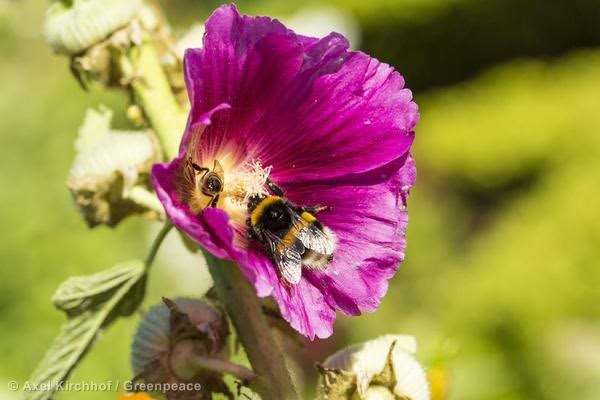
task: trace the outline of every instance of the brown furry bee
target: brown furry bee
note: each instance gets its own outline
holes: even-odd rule
[[[225,178],[224,175],[224,170],[218,160],[214,159],[214,164],[212,169],[200,166],[192,161],[191,157],[188,157],[183,167],[181,196],[183,201],[187,202],[192,212],[197,214],[208,207],[216,207],[224,187]]]

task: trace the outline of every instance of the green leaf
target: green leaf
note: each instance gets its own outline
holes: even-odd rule
[[[44,400],[51,399],[54,393],[68,376],[90,348],[100,330],[108,326],[116,317],[130,314],[140,305],[145,289],[145,269],[142,261],[131,261],[102,272],[88,276],[70,278],[61,285],[53,297],[54,304],[68,315],[68,321],[62,326],[61,331],[28,381],[30,390],[25,393],[25,400]]]
[[[115,290],[132,279],[139,277],[140,271],[141,262],[137,262],[122,264],[102,272],[87,276],[79,277],[72,277],[68,279],[60,286],[52,297],[52,301],[56,307],[72,316],[92,308],[97,304],[104,302],[111,297]]]

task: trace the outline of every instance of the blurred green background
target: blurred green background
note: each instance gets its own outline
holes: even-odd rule
[[[316,2],[294,1],[238,1],[239,8],[246,13],[276,15],[300,30],[326,32],[337,29],[349,34],[355,46],[399,68],[414,92],[422,114],[414,149],[420,178],[411,198],[408,255],[378,312],[357,318],[340,318],[333,338],[311,345],[302,362],[308,366],[343,345],[391,332],[414,334],[420,343],[419,358],[448,383],[451,400],[548,400],[570,398],[593,400],[600,399],[600,54],[600,4],[595,0],[341,0]],[[144,256],[157,226],[132,217],[115,229],[102,227],[89,231],[75,210],[64,184],[74,153],[72,144],[86,108],[102,103],[122,111],[126,100],[120,93],[83,92],[68,72],[66,59],[52,55],[40,33],[45,0],[0,1],[0,285],[0,399],[18,398],[6,389],[10,380],[25,381],[56,333],[64,317],[48,301],[57,285],[70,275],[91,273],[127,259]],[[138,316],[119,321],[99,338],[99,342],[74,375],[75,382],[130,379],[128,348]],[[177,237],[172,233],[152,279],[147,306],[162,296],[201,294],[209,284],[198,260],[177,249]],[[172,0],[163,2],[177,33],[203,20],[218,2]],[[61,393],[63,399],[117,399],[117,393]],[[116,115],[117,126],[127,124],[122,112]]]

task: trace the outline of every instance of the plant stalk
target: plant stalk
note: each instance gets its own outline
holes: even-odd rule
[[[154,261],[158,251],[168,233],[169,233],[173,226],[169,220],[163,226],[155,238],[152,244],[149,252],[144,263],[146,271],[151,267]]]
[[[190,362],[198,371],[207,370],[223,373],[221,374],[229,374],[245,382],[249,382],[256,378],[254,372],[245,367],[222,359],[200,356],[193,356]]]
[[[260,302],[253,289],[242,274],[238,267],[227,261],[217,259],[208,252],[204,252],[217,293],[235,327],[238,336],[248,356],[250,362],[257,377],[253,382],[253,387],[259,394],[263,400],[300,400],[299,395],[284,356],[280,343],[274,336],[262,309]]]
[[[152,127],[156,133],[162,145],[168,160],[177,154],[179,145],[186,123],[186,112],[181,109],[174,96],[156,50],[150,42],[146,41],[139,46],[133,47],[128,53],[129,66],[122,62],[122,68],[129,73],[131,81],[131,87],[137,103],[141,106]]]

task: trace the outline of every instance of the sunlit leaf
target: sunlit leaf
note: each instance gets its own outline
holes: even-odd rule
[[[28,381],[30,390],[25,393],[25,400],[43,400],[50,399],[89,349],[100,330],[108,326],[116,317],[129,314],[136,309],[143,297],[145,282],[144,264],[140,261],[134,261],[121,264],[114,268],[90,276],[70,278],[61,285],[53,297],[54,304],[60,309],[66,312],[69,319],[62,327],[61,331]]]
[[[77,314],[82,311],[88,310],[95,304],[106,300],[106,296],[111,297],[113,292],[122,285],[135,278],[140,274],[138,262],[119,265],[108,270],[88,276],[72,277],[63,282],[53,296],[52,300],[55,306],[64,311],[70,315]]]

